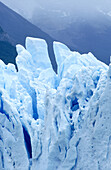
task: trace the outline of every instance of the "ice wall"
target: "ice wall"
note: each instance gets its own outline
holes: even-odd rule
[[[12,64],[6,65],[0,60],[0,169],[6,169],[11,170],[15,169],[20,170],[30,169],[35,170],[66,170],[80,169],[87,170],[100,169],[104,170],[105,169],[109,170],[111,166],[111,145],[111,115],[111,67],[106,66],[105,64],[99,61],[90,53],[81,55],[77,52],[72,52],[64,45],[54,41],[54,48],[56,59],[58,66],[58,74],[56,75],[52,68],[48,55],[46,42],[44,40],[27,37],[26,42],[26,49],[20,45],[17,45],[17,49],[18,55],[16,60],[18,68],[18,73]]]

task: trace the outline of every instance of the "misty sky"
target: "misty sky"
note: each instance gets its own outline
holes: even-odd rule
[[[99,8],[105,11],[105,12],[109,12],[111,9],[111,0],[1,0],[1,2],[2,2],[17,12],[18,12],[24,16],[28,18],[30,18],[32,17],[34,12],[36,12],[39,14],[37,15],[42,15],[42,11],[43,9],[48,10],[61,10],[67,12],[74,13],[74,12],[80,15],[87,12],[92,14],[94,10],[94,9]]]
[[[111,17],[111,0],[1,0],[1,2],[2,2],[12,9],[17,12],[25,18],[27,19],[34,24],[48,33],[50,33],[50,31],[56,30],[60,30],[67,27],[68,25],[77,20],[78,20],[78,17],[80,17],[91,20],[91,18],[94,18],[94,20],[98,18],[99,20],[98,13],[96,13],[96,11],[100,10],[103,14],[105,13],[109,13]]]

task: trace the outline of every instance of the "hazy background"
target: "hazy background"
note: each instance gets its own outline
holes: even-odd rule
[[[73,13],[77,11],[79,15],[83,10],[86,11],[84,10],[88,11],[90,9],[91,12],[93,9],[94,8],[100,8],[106,11],[107,11],[111,10],[111,1],[109,0],[18,0],[2,0],[0,1],[7,5],[11,8],[15,10],[20,12],[20,13],[24,12],[24,15],[31,16],[33,16],[32,15],[34,11],[38,7],[44,8],[48,10],[54,10],[52,9],[59,10],[57,9]]]
[[[59,20],[59,17],[62,18],[68,22],[70,22],[70,18],[73,19],[77,16],[83,17],[87,17],[87,18],[91,17],[95,17],[96,14],[95,11],[100,10],[105,13],[107,14],[110,13],[111,9],[111,0],[1,0],[1,2],[2,2],[12,9],[14,10],[26,18],[32,21],[33,22],[38,22],[39,18],[43,18],[44,19],[48,18],[50,21],[54,15],[55,17],[55,21],[57,21],[57,17]],[[51,11],[51,16],[50,14]],[[56,17],[55,15],[56,12]]]

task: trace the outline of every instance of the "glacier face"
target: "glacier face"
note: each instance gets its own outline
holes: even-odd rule
[[[56,170],[54,169],[63,170],[87,170],[101,170],[109,170],[111,166],[111,124],[110,126],[111,118],[111,63],[109,67],[99,61],[90,53],[81,55],[77,52],[72,52],[64,45],[54,41],[54,50],[58,68],[58,74],[56,75],[52,68],[48,55],[47,49],[47,45],[44,40],[28,37],[26,40],[26,49],[20,45],[17,45],[17,49],[18,55],[16,59],[18,69],[17,73],[14,65],[10,64],[6,65],[0,60],[0,169],[11,170],[15,169],[18,170],[26,170],[30,169],[35,170]]]

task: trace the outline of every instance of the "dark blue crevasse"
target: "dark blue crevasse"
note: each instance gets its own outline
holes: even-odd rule
[[[74,111],[78,110],[79,109],[79,105],[77,97],[75,97],[75,99],[71,101],[71,110]]]
[[[27,152],[29,160],[31,157],[32,159],[32,149],[30,136],[26,128],[24,127],[26,126],[22,126],[23,128],[24,139]]]
[[[32,99],[32,103],[33,113],[33,117],[36,121],[38,119],[38,115],[37,106],[37,98],[35,89],[31,88],[32,93],[30,94]]]
[[[72,124],[71,122],[70,129],[70,139],[73,137],[74,131],[75,130],[74,125],[74,121]]]
[[[72,119],[73,115],[74,114],[70,113],[69,114],[70,119]]]
[[[58,126],[57,115],[55,118],[55,125],[58,133],[58,128],[59,130]]]
[[[28,170],[31,170],[32,168],[31,169],[32,165],[32,159],[30,159],[29,162],[29,166]]]
[[[0,153],[1,157],[2,167],[4,170],[4,157],[2,151],[0,151],[1,155]]]
[[[69,170],[74,170],[74,165],[73,167]]]
[[[3,141],[3,139],[1,133],[0,135],[0,141],[4,142]]]
[[[15,168],[15,160],[13,163],[13,167]]]
[[[96,121],[97,120],[94,120],[92,124],[94,128]]]
[[[68,150],[66,146],[65,147],[65,159],[67,156],[67,152]]]
[[[96,113],[96,117],[99,111],[99,106],[97,106]]]
[[[41,158],[42,152],[42,143],[40,139],[40,152],[37,158],[35,159],[38,160],[39,160],[40,156]]]
[[[93,91],[91,90],[90,89],[87,93],[87,97],[89,98],[93,95]]]
[[[78,146],[80,142],[81,138],[80,137],[75,146],[76,148],[77,156],[75,160],[75,165],[70,169],[72,170],[76,170],[77,165],[78,161]]]
[[[77,148],[80,142],[81,138],[79,138],[78,142],[77,140],[75,147],[76,145],[76,149]]]
[[[62,147],[58,146],[59,150],[59,152],[61,152],[61,148]]]

